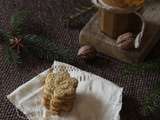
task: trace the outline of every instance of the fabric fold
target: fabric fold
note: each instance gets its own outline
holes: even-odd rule
[[[122,105],[122,94],[123,88],[120,87],[116,85],[110,81],[98,76],[91,73],[86,72],[75,67],[67,64],[56,61],[55,61],[53,65],[52,64],[53,72],[56,72],[61,66],[65,66],[68,71],[72,77],[75,77],[79,82],[77,89],[77,95],[74,106],[71,112],[67,114],[68,113],[65,113],[61,116],[53,116],[50,112],[45,109],[41,102],[41,99],[43,94],[43,90],[44,80],[47,75],[48,70],[46,70],[26,83],[19,87],[13,92],[9,95],[7,97],[12,104],[13,104],[21,111],[26,115],[29,120],[107,120],[120,120],[120,116],[119,113],[121,109]]]

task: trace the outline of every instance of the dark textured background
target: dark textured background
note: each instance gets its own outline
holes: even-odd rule
[[[77,51],[79,46],[78,41],[79,34],[79,30],[73,30],[64,28],[64,26],[61,21],[61,19],[64,15],[68,15],[74,13],[74,7],[79,5],[79,3],[83,3],[87,1],[85,0],[26,0],[0,0],[0,23],[3,28],[9,29],[9,22],[10,16],[18,10],[23,9],[28,9],[32,11],[33,15],[33,21],[38,24],[36,27],[34,25],[33,29],[39,29],[43,28],[42,32],[46,31],[42,34],[46,34],[52,38],[56,41],[56,43],[63,47],[71,48],[74,55],[75,55]],[[96,60],[91,63],[86,63],[80,60],[75,60],[72,64],[84,70],[94,73],[112,81],[120,86],[124,87],[123,100],[123,108],[121,114],[121,120],[156,120],[156,118],[150,117],[145,117],[141,114],[143,110],[142,108],[144,97],[149,94],[152,88],[154,88],[160,80],[160,73],[150,73],[152,72],[134,74],[130,74],[126,77],[123,76],[125,71],[123,68],[125,64],[109,57],[100,56]],[[11,64],[7,64],[6,60],[2,54],[2,44],[0,44],[0,120],[19,120],[23,119],[18,116],[15,108],[5,97],[19,86],[26,82],[34,76],[48,68],[52,64],[45,61],[29,58],[25,64],[18,66]],[[159,46],[158,44],[157,47],[151,52],[157,55]],[[37,33],[40,31],[36,31]]]

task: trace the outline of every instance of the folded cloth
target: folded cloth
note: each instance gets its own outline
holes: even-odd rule
[[[52,64],[53,72],[57,72],[59,68],[63,66],[67,69],[71,76],[76,78],[79,82],[77,89],[77,94],[74,106],[71,112],[69,113],[65,113],[60,116],[55,116],[45,109],[41,102],[43,93],[42,91],[44,83],[44,79],[46,78],[48,70],[47,70],[43,72],[18,88],[13,92],[9,95],[7,97],[11,103],[15,105],[18,109],[24,113],[29,120],[120,120],[119,112],[120,112],[122,104],[122,94],[123,88],[122,88],[107,80],[91,73],[86,72],[79,69],[73,66],[63,63],[55,61],[53,65]],[[18,113],[19,112],[16,113],[23,119]]]

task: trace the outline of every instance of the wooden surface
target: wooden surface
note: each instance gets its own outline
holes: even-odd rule
[[[120,49],[117,47],[116,46],[115,40],[113,39],[101,32],[99,25],[99,18],[101,18],[97,15],[95,15],[83,29],[80,34],[80,45],[89,44],[93,46],[97,49],[97,51],[101,52],[107,55],[125,62],[130,63],[137,63],[142,62],[154,46],[158,41],[160,37],[159,33],[160,27],[160,13],[159,15],[160,7],[160,1],[155,1],[151,3],[146,3],[145,8],[143,15],[146,21],[147,25],[144,38],[142,42],[141,46],[139,49],[135,49],[131,51],[127,51]]]

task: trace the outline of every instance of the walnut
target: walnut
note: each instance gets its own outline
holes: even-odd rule
[[[118,37],[116,42],[117,46],[118,47],[125,50],[129,50],[134,48],[134,42],[135,38],[133,34],[133,33],[128,32],[128,33],[123,34]]]
[[[81,47],[78,52],[77,56],[82,59],[87,60],[91,60],[95,58],[96,57],[96,53],[97,53],[95,48],[89,45],[85,45]]]

